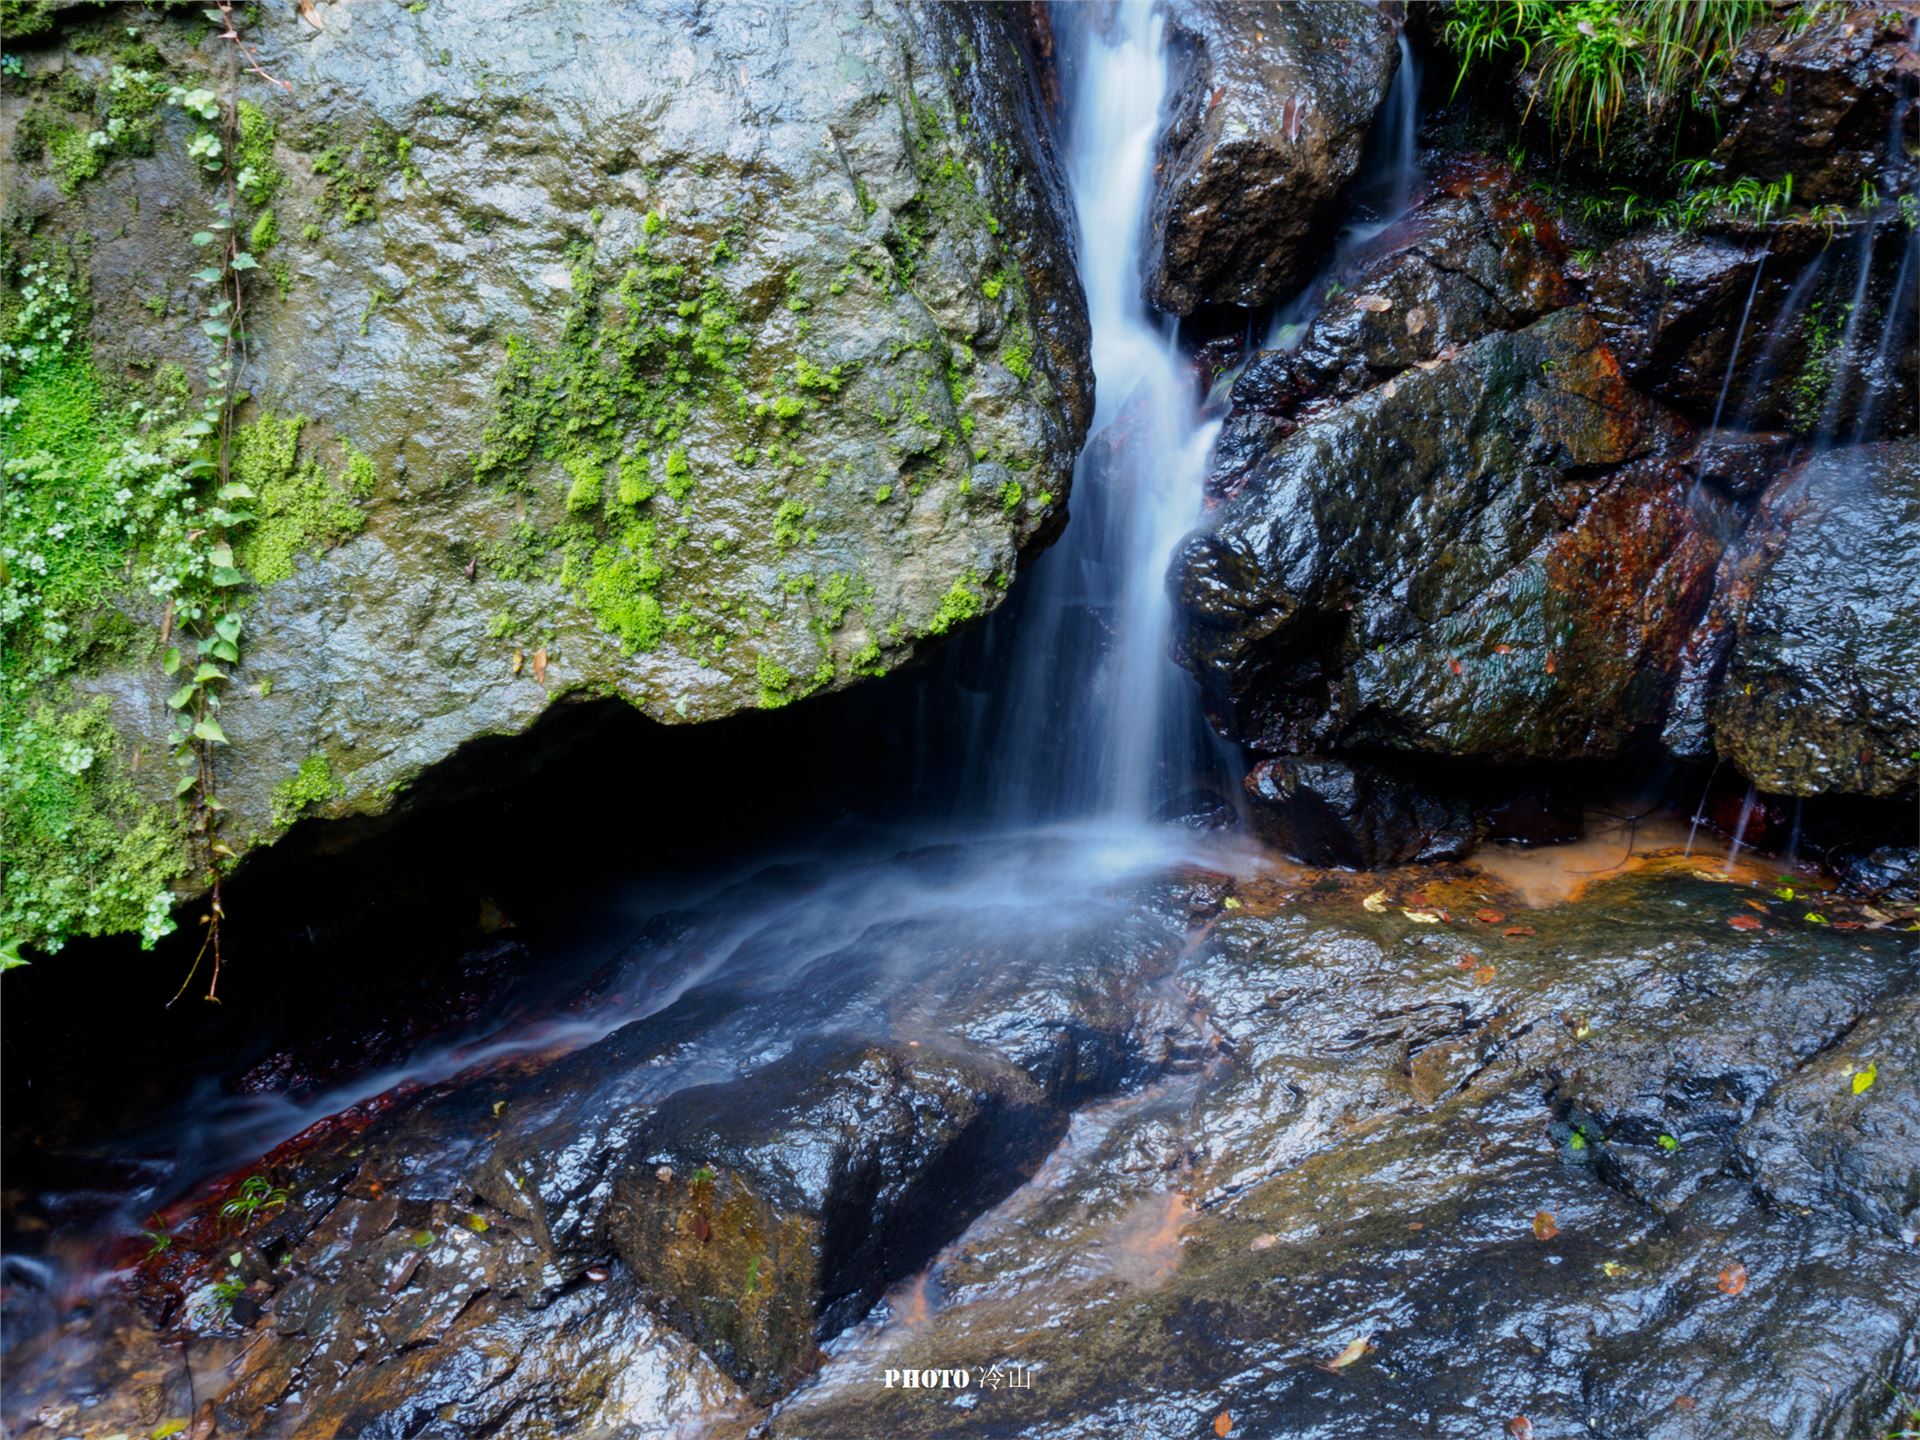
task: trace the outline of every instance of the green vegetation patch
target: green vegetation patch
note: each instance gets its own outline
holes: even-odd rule
[[[109,700],[98,697],[63,708],[45,701],[23,705],[9,697],[0,722],[0,798],[5,804],[0,850],[7,878],[0,906],[0,931],[10,943],[31,943],[51,953],[70,936],[136,932],[149,944],[173,930],[171,884],[188,866],[173,806],[144,800],[127,779],[128,751],[109,718]]]
[[[241,546],[242,565],[263,585],[292,577],[297,555],[328,549],[358,532],[366,522],[362,505],[374,489],[375,471],[369,458],[349,447],[343,473],[332,474],[312,458],[300,459],[300,437],[306,417],[264,415],[240,427],[235,433],[232,468],[235,478],[252,489],[256,497],[255,522]]]
[[[314,754],[304,760],[295,773],[275,788],[272,799],[272,812],[274,823],[281,826],[289,826],[313,809],[338,797],[343,792],[334,777],[330,761],[325,754]]]

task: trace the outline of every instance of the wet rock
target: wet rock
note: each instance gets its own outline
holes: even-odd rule
[[[1915,422],[1910,401],[1919,372],[1912,351],[1914,264],[1908,255],[1912,236],[1892,213],[1883,210],[1875,219],[1850,225],[1844,235],[1805,221],[1708,232],[1654,228],[1635,233],[1600,254],[1587,268],[1585,284],[1595,314],[1633,384],[1682,410],[1698,423],[1731,431],[1781,429],[1808,436],[1872,439],[1909,432]]]
[[[244,662],[222,715],[224,838],[237,851],[276,839],[294,816],[378,813],[403,803],[410,782],[476,737],[520,733],[557,699],[618,694],[666,725],[776,705],[892,668],[1002,597],[1004,580],[1057,529],[1091,404],[1086,325],[1063,183],[1013,7],[918,6],[705,15],[696,4],[540,8],[501,0],[343,10],[317,31],[291,6],[263,6],[244,28],[284,92],[242,70],[239,95],[262,119],[277,188],[239,218],[260,250],[241,420],[302,417],[295,456],[346,519],[324,534],[282,523],[271,553],[239,548],[261,591],[248,610]],[[92,362],[107,383],[142,386],[175,361],[197,376],[211,358],[180,237],[213,215],[186,115],[165,106],[152,155],[115,158],[68,197],[44,160],[11,167],[7,201],[46,245],[79,237],[92,290]],[[171,681],[140,652],[78,677],[82,694],[106,694],[129,754],[165,738]],[[122,29],[86,8],[22,53],[34,77],[65,67],[106,91]],[[197,13],[174,9],[142,26],[171,79],[191,87],[224,68]],[[144,583],[112,601],[142,634],[162,624]],[[293,811],[274,792],[317,759],[328,781]],[[128,779],[172,817],[171,781],[148,765]],[[8,135],[43,86],[7,86]],[[602,363],[623,343],[620,384]]]
[[[1912,102],[1920,90],[1920,62],[1913,49],[1910,16],[1875,6],[1838,7],[1795,35],[1779,24],[1756,26],[1737,49],[1716,85],[1718,103],[1712,155],[1728,172],[1772,181],[1791,174],[1796,203],[1856,205],[1866,183],[1891,196],[1912,186],[1920,117]]]
[[[1909,1245],[1920,1237],[1920,1004],[1911,993],[1878,1007],[1838,1045],[1806,1065],[1771,1093],[1741,1140],[1741,1154],[1758,1187],[1771,1203],[1803,1211],[1838,1202],[1855,1219]]]
[[[1428,362],[1497,331],[1519,329],[1573,299],[1562,273],[1552,219],[1520,191],[1507,166],[1477,155],[1454,162],[1433,179],[1431,193],[1406,220],[1392,227],[1329,278],[1329,295],[1294,334],[1282,333],[1280,347],[1259,352],[1234,384],[1231,409],[1216,448],[1209,490],[1226,491],[1274,439],[1292,429],[1303,410],[1355,395],[1417,364]]]
[[[1843,857],[1838,869],[1844,884],[1856,894],[1908,904],[1920,902],[1920,847],[1881,846],[1866,852]]]
[[[1905,441],[1831,451],[1809,461],[1771,486],[1739,545],[1737,566],[1722,577],[1718,609],[1725,615],[1726,668],[1707,706],[1714,748],[1763,790],[1784,795],[1846,794],[1885,797],[1911,792],[1920,773],[1920,690],[1912,659],[1920,650],[1920,443]]]
[[[1260,305],[1284,296],[1312,274],[1314,243],[1330,222],[1340,191],[1357,170],[1368,128],[1387,91],[1397,64],[1397,24],[1385,12],[1346,0],[1280,5],[1224,0],[1183,0],[1169,13],[1169,117],[1160,139],[1145,261],[1148,299],[1159,309],[1184,315],[1205,304]]]
[[[1443,798],[1402,777],[1374,769],[1359,769],[1339,761],[1266,759],[1254,766],[1245,780],[1252,822],[1263,838],[1297,860],[1313,865],[1366,869],[1407,862],[1458,858],[1470,851],[1478,836],[1470,807],[1459,797]]]
[[[1707,594],[1720,547],[1724,503],[1696,487],[1682,466],[1649,456],[1667,432],[1659,410],[1626,386],[1592,319],[1577,307],[1412,369],[1303,426],[1262,453],[1243,484],[1175,554],[1170,582],[1181,617],[1180,659],[1200,680],[1210,716],[1219,730],[1264,753],[1413,752],[1504,762],[1611,757],[1660,716],[1677,655]]]
[[[1602,252],[1589,266],[1584,282],[1593,312],[1627,376],[1638,386],[1704,422],[1712,419],[1729,387],[1728,367],[1736,344],[1750,366],[1809,260],[1821,251],[1823,239],[1815,227],[1803,226],[1756,232],[1701,232],[1655,228],[1637,232]],[[1737,405],[1745,389],[1733,389],[1731,398]]]
[[[955,1423],[951,1394],[883,1390],[860,1378],[926,1354],[965,1354],[977,1368],[966,1425],[1009,1436],[1200,1433],[1225,1411],[1232,1431],[1332,1439],[1396,1427],[1438,1440],[1484,1440],[1524,1416],[1536,1435],[1737,1433],[1772,1440],[1836,1440],[1874,1432],[1897,1414],[1886,1378],[1911,1391],[1920,1293],[1907,1244],[1848,1213],[1826,1168],[1807,1172],[1813,1205],[1770,1205],[1732,1166],[1747,1126],[1768,1124],[1768,1094],[1816,1078],[1835,1039],[1912,985],[1901,940],[1796,927],[1784,906],[1756,933],[1724,924],[1733,887],[1697,880],[1680,864],[1611,883],[1575,903],[1525,913],[1538,932],[1513,940],[1465,918],[1462,902],[1487,882],[1421,871],[1386,881],[1395,904],[1372,916],[1345,898],[1238,892],[1245,906],[1223,916],[1180,975],[1221,1036],[1219,1057],[1204,1079],[1091,1122],[1076,1164],[974,1229],[938,1272],[942,1308],[878,1335],[770,1415],[772,1436],[946,1435]],[[1631,1150],[1660,1208],[1625,1190],[1602,1156]],[[1036,1372],[1031,1391],[981,1387],[977,1369],[1012,1362]],[[1461,922],[1420,925],[1399,912],[1418,892]],[[1689,1117],[1678,1151],[1659,1146],[1657,1128]],[[1892,1123],[1874,1153],[1897,1174]]]
[[[1739,501],[1752,501],[1787,467],[1799,438],[1781,432],[1713,432],[1702,438],[1689,459],[1700,479],[1715,485]]]
[[[737,1082],[680,1091],[655,1111],[614,1183],[612,1231],[619,1253],[667,1316],[758,1399],[777,1395],[817,1363],[817,1347],[864,1313],[887,1287],[910,1276],[973,1215],[1000,1199],[1036,1168],[1066,1123],[1023,1072],[908,1045],[868,1046],[823,1040]]]

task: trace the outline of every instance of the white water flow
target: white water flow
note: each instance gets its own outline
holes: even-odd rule
[[[1169,658],[1172,609],[1164,579],[1174,547],[1199,519],[1203,483],[1218,422],[1200,419],[1195,374],[1176,348],[1172,325],[1145,304],[1142,254],[1149,187],[1167,82],[1161,19],[1144,0],[1132,0],[1102,25],[1089,7],[1064,12],[1080,29],[1081,61],[1071,119],[1070,180],[1076,204],[1080,271],[1088,302],[1097,400],[1090,438],[1075,469],[1071,525],[1036,567],[1017,612],[1003,706],[984,743],[994,773],[986,797],[996,820],[1024,823],[1094,818],[1131,822],[1147,819],[1159,803],[1207,769],[1208,747],[1195,684]]]

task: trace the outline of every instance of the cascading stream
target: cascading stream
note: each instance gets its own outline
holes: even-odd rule
[[[1145,0],[1132,0],[1102,29],[1085,10],[1064,12],[1078,27],[1083,60],[1072,114],[1069,168],[1078,214],[1080,267],[1090,318],[1097,401],[1090,439],[1075,470],[1072,525],[1035,569],[1030,586],[1003,627],[1013,630],[1007,680],[981,746],[993,776],[985,788],[988,815],[997,822],[1028,824],[1091,818],[1144,822],[1173,787],[1206,770],[1209,745],[1195,686],[1168,658],[1172,609],[1163,580],[1173,548],[1198,519],[1206,469],[1219,422],[1200,417],[1194,376],[1175,346],[1172,325],[1149,310],[1142,297],[1145,216],[1167,78],[1162,19]]]

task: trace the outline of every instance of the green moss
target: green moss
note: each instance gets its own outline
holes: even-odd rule
[[[58,12],[52,0],[0,0],[0,36],[10,40],[36,35],[52,28],[56,22]]]
[[[561,465],[572,478],[565,500],[566,511],[573,514],[593,513],[600,508],[604,483],[604,463],[597,454],[581,454],[568,457]]]
[[[246,99],[236,101],[237,134],[233,158],[238,166],[237,189],[251,205],[269,206],[284,178],[274,159],[276,131],[274,123],[264,111]]]
[[[666,620],[658,593],[665,572],[657,555],[655,523],[649,519],[636,519],[626,526],[617,539],[597,544],[591,553],[590,568],[581,589],[586,603],[604,629],[617,636],[628,652],[655,650],[665,634]]]
[[[84,182],[97,176],[104,167],[108,151],[89,142],[89,131],[69,127],[60,127],[52,130],[48,137],[60,190],[67,195],[73,195]]]
[[[756,661],[756,676],[759,692],[759,706],[764,709],[776,709],[788,704],[794,697],[795,677],[788,669],[763,654]]]
[[[684,502],[694,486],[691,471],[684,450],[676,449],[669,452],[665,467],[665,491],[676,503]]]
[[[315,207],[321,216],[336,216],[344,226],[363,224],[376,217],[379,188],[396,173],[409,182],[419,183],[421,176],[410,160],[412,140],[378,124],[367,133],[358,146],[336,143],[328,145],[313,158],[312,169],[324,182]],[[318,239],[317,226],[315,232],[307,238]],[[270,153],[271,127],[267,131]]]
[[[240,547],[241,564],[258,584],[267,585],[293,576],[297,555],[326,549],[345,540],[362,528],[366,519],[355,497],[360,488],[371,489],[371,461],[355,466],[350,452],[347,476],[333,477],[314,460],[299,458],[299,441],[305,417],[264,415],[236,430],[232,467],[235,478],[253,489],[255,520]]]
[[[1031,379],[1033,367],[1033,334],[1023,323],[1018,327],[1003,349],[1001,355],[1001,362],[1007,370],[1024,383]]]
[[[335,780],[328,756],[315,753],[302,762],[295,774],[276,786],[272,798],[272,816],[275,824],[284,827],[289,826],[312,809],[336,798],[343,792]]]
[[[956,625],[977,618],[984,611],[984,599],[975,587],[982,583],[978,573],[970,569],[962,580],[956,580],[942,600],[925,633],[933,635],[945,635]]]
[[[0,858],[7,876],[0,908],[0,940],[55,952],[72,936],[138,932],[147,946],[173,929],[171,883],[187,869],[187,856],[170,805],[145,801],[127,778],[127,748],[112,725],[108,698],[97,697],[66,710],[43,700],[30,705],[10,699],[0,710]]]
[[[249,234],[249,249],[257,258],[272,248],[278,239],[278,225],[276,212],[270,208],[261,211],[252,224]]]
[[[1010,480],[1003,484],[1000,491],[1000,497],[1003,511],[1010,515],[1017,511],[1024,497],[1023,487],[1019,483]]]

